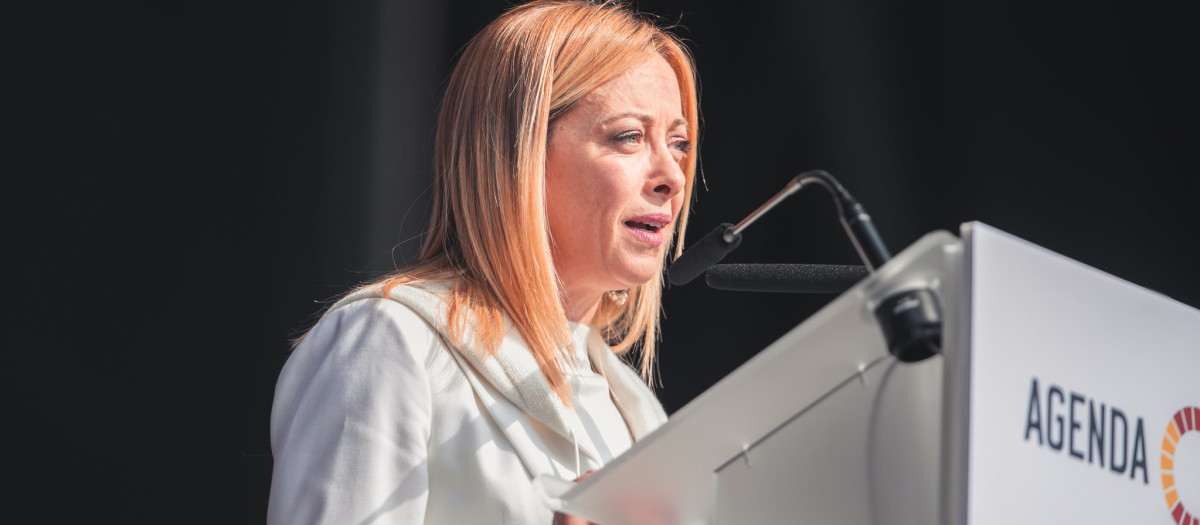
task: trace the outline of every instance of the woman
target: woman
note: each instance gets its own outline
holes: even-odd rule
[[[510,9],[471,40],[449,82],[439,118],[435,157],[435,204],[428,236],[417,263],[353,292],[331,307],[298,345],[279,378],[272,416],[272,444],[275,457],[269,516],[271,523],[549,523],[562,520],[543,504],[532,480],[543,474],[572,480],[610,460],[665,421],[665,414],[644,381],[651,379],[664,262],[673,239],[683,233],[696,162],[691,143],[699,129],[693,65],[680,41],[618,3],[537,1]],[[639,349],[641,377],[614,355]]]

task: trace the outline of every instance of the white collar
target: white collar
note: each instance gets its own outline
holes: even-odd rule
[[[443,283],[424,283],[420,285],[404,285],[393,287],[387,297],[411,308],[443,336],[443,340],[468,361],[475,372],[514,405],[561,436],[575,443],[579,451],[594,461],[600,458],[588,440],[579,440],[574,436],[584,428],[575,411],[566,407],[551,388],[532,354],[519,334],[505,318],[506,334],[495,354],[490,355],[482,349],[469,344],[451,345],[447,335],[445,295],[450,286]],[[593,368],[608,380],[618,410],[626,422],[635,441],[649,433],[666,421],[666,415],[648,388],[631,368],[619,359],[600,338],[598,331],[584,325],[579,325],[590,339],[585,351]],[[331,307],[330,312],[353,301],[368,298],[383,298],[383,286],[372,286],[346,296]],[[472,341],[475,333],[468,323],[461,341]]]

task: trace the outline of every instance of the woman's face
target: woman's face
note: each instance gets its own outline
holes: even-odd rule
[[[691,147],[676,76],[667,61],[657,55],[603,84],[581,99],[573,109],[559,118],[551,130],[547,154],[546,196],[554,263],[565,288],[568,309],[578,309],[599,300],[603,292],[629,288],[646,282],[659,272],[666,241],[684,200],[685,177],[678,163]]]

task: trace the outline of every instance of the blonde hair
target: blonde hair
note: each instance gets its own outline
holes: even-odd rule
[[[447,298],[449,338],[459,345],[467,322],[475,329],[475,345],[494,353],[505,335],[504,315],[524,339],[548,382],[565,404],[572,404],[562,368],[571,340],[552,256],[545,197],[545,163],[549,131],[553,123],[597,87],[655,54],[664,57],[677,75],[689,138],[698,139],[698,104],[694,66],[686,47],[674,36],[620,2],[548,0],[532,2],[509,9],[475,36],[465,49],[449,81],[439,114],[435,153],[434,206],[429,230],[418,261],[383,278],[384,295],[397,285],[430,280],[449,281],[452,288]],[[660,271],[652,280],[630,290],[624,304],[604,299],[593,321],[618,354],[639,348],[641,376],[652,384],[663,277]],[[671,241],[684,233],[697,162],[695,152],[679,161],[686,178],[684,204]]]

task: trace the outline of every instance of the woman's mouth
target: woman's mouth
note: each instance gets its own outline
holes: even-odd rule
[[[665,224],[658,222],[642,222],[629,220],[624,223],[627,227],[638,229],[654,233],[660,230]]]
[[[664,214],[652,214],[633,218],[623,222],[624,226],[637,237],[648,244],[655,246],[661,245],[663,241],[663,230],[671,221],[671,216]]]

